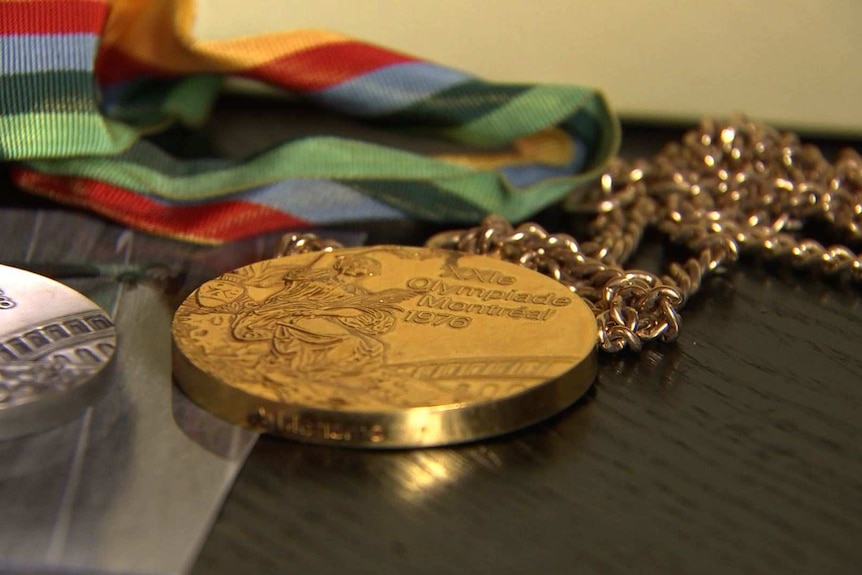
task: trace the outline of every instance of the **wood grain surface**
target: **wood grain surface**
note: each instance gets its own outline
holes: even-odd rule
[[[711,281],[704,294],[685,311],[685,330],[677,344],[650,348],[639,356],[605,357],[592,397],[552,421],[506,438],[451,449],[382,453],[322,449],[262,438],[245,466],[199,559],[195,573],[263,572],[370,573],[858,573],[862,562],[862,364],[860,357],[862,317],[859,294],[790,277],[755,273],[745,265],[738,274]]]
[[[862,573],[862,289],[745,260],[727,274],[710,279],[683,312],[683,333],[676,344],[649,346],[643,353],[602,357],[599,378],[586,399],[552,420],[506,437],[453,448],[384,452],[333,449],[262,437],[244,467],[193,569],[194,574],[251,573],[429,573]],[[290,122],[271,109],[265,126],[246,120],[249,108],[232,102],[221,107],[212,137],[238,149],[264,146],[274,124]],[[397,241],[419,244],[428,226],[406,224],[364,227],[372,242]],[[647,152],[674,132],[628,126],[624,154]],[[657,271],[668,255],[655,238],[634,263]],[[568,222],[551,211],[539,219],[558,232]]]

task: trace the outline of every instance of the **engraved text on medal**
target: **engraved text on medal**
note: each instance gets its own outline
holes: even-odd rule
[[[552,317],[557,309],[571,305],[572,298],[551,292],[533,293],[520,290],[515,286],[517,278],[497,271],[461,266],[446,261],[441,267],[437,277],[413,277],[407,280],[406,287],[423,293],[415,303],[416,309],[408,310],[403,317],[403,321],[433,326],[442,326],[460,329],[471,325],[473,315],[543,322]]]
[[[10,296],[6,295],[2,289],[0,289],[0,311],[9,309],[14,308],[17,304]]]

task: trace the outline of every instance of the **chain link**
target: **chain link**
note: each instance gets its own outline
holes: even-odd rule
[[[331,251],[344,247],[341,243],[333,239],[321,238],[314,234],[309,233],[293,234],[287,234],[282,237],[275,251],[275,256],[283,256],[303,253],[323,251]]]
[[[840,275],[862,283],[862,257],[845,245],[826,246],[802,233],[811,223],[823,226],[833,235],[851,243],[862,239],[862,157],[854,150],[844,150],[832,165],[815,146],[802,144],[795,134],[780,132],[769,126],[739,117],[723,124],[708,118],[678,141],[667,145],[650,161],[615,159],[587,197],[594,198],[588,205],[578,207],[578,211],[593,214],[588,240],[580,243],[567,234],[551,234],[533,222],[513,226],[499,216],[488,216],[478,227],[441,233],[429,239],[427,245],[494,257],[532,269],[558,280],[586,301],[597,318],[599,347],[606,352],[640,351],[645,343],[655,340],[667,342],[677,339],[680,328],[680,310],[699,289],[707,275],[726,269],[744,252],[832,276]],[[637,250],[647,228],[655,228],[691,254],[687,261],[671,263],[663,276],[622,267]],[[337,243],[306,235],[285,236],[279,254],[338,248]]]

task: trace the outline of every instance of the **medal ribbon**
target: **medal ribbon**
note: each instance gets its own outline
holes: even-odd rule
[[[67,204],[84,207],[131,226],[151,232],[201,242],[219,242],[289,227],[410,217],[442,222],[472,223],[493,212],[518,221],[562,199],[570,190],[597,176],[618,145],[619,128],[602,95],[594,90],[575,86],[505,84],[483,81],[473,75],[327,31],[301,30],[223,41],[198,41],[191,34],[194,11],[193,0],[0,0],[0,160],[15,162],[10,175],[18,187]],[[239,160],[224,158],[180,159],[157,145],[151,136],[177,123],[194,128],[205,124],[226,76],[265,82],[319,108],[395,132],[455,141],[464,152],[424,155],[375,143],[332,136],[309,135],[288,140],[268,150]]]

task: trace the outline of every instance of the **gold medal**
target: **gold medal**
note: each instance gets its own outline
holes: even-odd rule
[[[173,319],[174,373],[181,388],[196,402],[222,418],[265,432],[305,441],[367,447],[420,447],[463,442],[505,433],[545,419],[574,403],[589,387],[596,374],[596,319],[587,305],[559,283],[536,272],[499,260],[441,249],[377,246],[293,255],[250,264],[203,284],[182,303]]]

